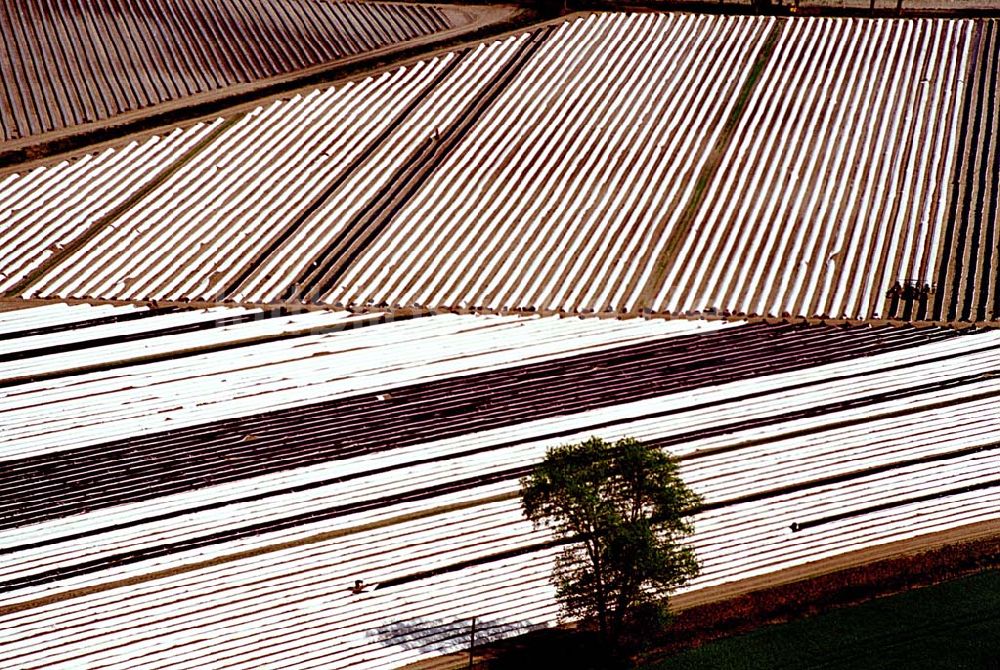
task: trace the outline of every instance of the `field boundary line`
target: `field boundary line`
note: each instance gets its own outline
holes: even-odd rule
[[[343,185],[389,138],[433,91],[454,71],[471,49],[467,47],[455,52],[455,56],[442,69],[399,113],[395,115],[382,131],[368,141],[362,151],[344,167],[331,183],[308,204],[295,218],[271,243],[267,248],[255,256],[247,265],[243,272],[220,292],[216,294],[216,299],[220,300],[232,295],[293,235],[340,189]]]

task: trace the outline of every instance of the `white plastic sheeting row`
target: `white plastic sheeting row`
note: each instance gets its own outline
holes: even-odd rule
[[[100,342],[128,338],[170,329],[190,327],[232,317],[262,316],[264,310],[256,309],[215,307],[206,309],[175,311],[138,319],[106,322],[73,327],[71,336],[64,330],[30,333],[0,341],[0,355],[31,352],[40,350],[53,351],[68,344],[75,347],[90,342],[86,356],[90,356],[94,350],[100,350]],[[85,304],[76,306],[80,316],[91,314],[90,319],[101,319],[104,312],[107,316],[149,312],[149,308],[132,305],[122,306],[112,306],[108,309],[88,309],[92,305]],[[35,374],[66,369],[66,363],[57,364],[58,356],[46,356],[44,364],[37,361],[22,363],[29,374]],[[5,380],[17,375],[16,369],[7,365],[0,374]],[[106,355],[100,358],[106,362],[110,357]],[[73,351],[71,355],[80,356],[79,352]],[[56,303],[60,306],[67,307],[64,303]],[[71,363],[80,363],[79,358]]]
[[[46,261],[149,183],[221,123],[221,119],[210,123],[197,124],[185,130],[178,129],[168,134],[130,143],[120,148],[113,148],[72,161],[65,161],[49,167],[39,167],[22,174],[13,174],[0,179],[0,292],[10,290]]]
[[[0,390],[0,411],[5,417],[0,429],[0,462],[159,431],[244,416],[428,380],[526,364],[638,342],[732,326],[722,322],[704,322],[512,317],[485,318],[439,315],[332,333],[321,333],[105,370],[22,383]],[[342,312],[318,311],[206,330],[0,363],[0,381],[118,361],[126,361],[154,353],[189,352],[203,346],[254,340],[262,336],[363,322],[371,318]],[[244,311],[219,309],[210,312],[218,317]],[[166,316],[145,320],[150,328]],[[186,312],[193,323],[200,312]]]
[[[771,26],[773,19],[652,14],[601,14],[562,24],[546,41],[448,157],[323,300],[330,303],[557,309],[572,311],[613,311],[632,308],[688,198]]]
[[[255,523],[318,511],[349,503],[398,496],[418,489],[533,463],[551,446],[595,433],[611,439],[626,435],[650,440],[692,435],[671,449],[683,457],[683,476],[711,503],[729,503],[698,515],[693,541],[705,568],[689,590],[782,571],[817,559],[999,517],[1000,486],[964,493],[961,488],[993,481],[1000,463],[1000,450],[992,446],[1000,384],[991,376],[1000,361],[1000,333],[984,332],[870,356],[389,450],[103,510],[0,533],[2,548],[46,539],[51,543],[5,556],[0,581]],[[496,500],[518,488],[514,478],[419,500],[403,500],[329,519],[130,563],[0,595],[0,665],[39,668],[386,668],[462,647],[472,615],[502,636],[554,622],[557,612],[549,576],[554,548],[450,570],[449,566],[542,542],[548,536],[521,519],[516,499]],[[428,379],[514,364],[511,351],[534,361],[622,342],[694,331],[697,322],[599,321],[438,316],[321,336],[332,355],[315,357],[318,346],[285,347],[285,363],[259,358],[260,365],[291,371],[295,355],[315,363],[334,358],[340,372],[369,379],[368,390],[398,385],[393,350],[415,361],[405,379]],[[128,586],[90,592],[16,612],[4,607],[124,578],[139,578]],[[110,526],[279,489],[275,496],[116,529]],[[90,392],[91,417],[84,402],[73,412],[89,421],[104,421],[106,397]],[[374,583],[410,578],[357,596],[347,590],[356,577]],[[296,492],[288,489],[339,477],[354,478]],[[434,353],[463,363],[447,371],[433,360]],[[241,375],[245,360],[224,362],[228,375]],[[855,511],[793,533],[790,524],[814,522]],[[219,562],[193,570],[176,570],[205,559]],[[172,569],[176,573],[143,581],[151,571]],[[225,560],[246,549],[268,552]],[[288,377],[307,387],[323,374],[313,378]],[[98,388],[86,377],[80,396]],[[88,532],[84,539],[58,541],[58,537]],[[734,502],[751,494],[767,494],[759,500]],[[38,401],[53,390],[35,386]],[[420,578],[425,571],[443,568],[442,574]],[[906,502],[938,492],[938,499]],[[369,360],[345,369],[356,356]],[[268,551],[278,542],[298,543]],[[726,431],[698,437],[728,424]],[[895,507],[865,511],[890,502]]]
[[[136,305],[93,305],[86,303],[71,305],[64,303],[49,303],[26,309],[24,304],[8,303],[6,311],[0,311],[0,335],[9,335],[42,328],[71,326],[71,324],[147,311],[148,307]]]
[[[887,317],[886,294],[895,282],[934,283],[945,222],[973,27],[970,21],[881,21],[834,19],[804,19],[785,22],[780,37],[680,250],[671,261],[653,308],[659,311],[680,312],[716,310],[739,314],[821,316],[856,318]]]
[[[52,351],[43,355],[0,363],[0,378],[9,383],[14,380],[26,381],[42,375],[64,375],[70,372],[79,373],[91,368],[104,367],[112,363],[117,366],[154,356],[163,357],[208,347],[233,346],[237,343],[333,326],[346,327],[357,325],[371,320],[345,312],[318,311],[276,318],[256,309],[217,307],[193,312],[184,312],[126,324],[110,324],[75,333],[81,342],[100,337],[103,333],[113,333],[118,337],[160,329],[189,327],[234,317],[250,317],[249,321],[209,328],[198,333],[182,332],[159,334],[153,333],[132,342],[98,341],[83,350]],[[55,334],[31,338],[30,341],[57,341],[66,334]],[[14,349],[18,342],[7,342],[7,348]],[[146,380],[139,385],[156,383]]]

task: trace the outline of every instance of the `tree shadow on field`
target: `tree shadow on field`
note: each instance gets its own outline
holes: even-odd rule
[[[368,636],[376,638],[386,646],[397,646],[407,649],[429,652],[449,653],[468,649],[472,638],[472,618],[460,619],[416,619],[391,622],[368,632]],[[476,618],[475,627],[475,648],[537,629],[542,627],[525,623]]]
[[[549,628],[531,632],[524,636],[499,642],[493,647],[486,667],[490,670],[516,670],[568,668],[574,670],[622,670],[633,667],[627,655],[617,653],[604,644],[595,632],[576,629]]]

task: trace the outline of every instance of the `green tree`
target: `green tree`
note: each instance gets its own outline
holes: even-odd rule
[[[629,628],[641,628],[647,634],[650,622],[666,623],[668,594],[698,574],[699,566],[692,549],[680,542],[694,531],[689,517],[702,502],[681,480],[676,459],[657,448],[628,437],[611,444],[595,436],[581,443],[552,448],[531,475],[521,480],[522,509],[526,517],[537,526],[550,526],[557,537],[568,541],[555,566],[553,579],[564,615],[594,624],[606,643],[618,648]]]

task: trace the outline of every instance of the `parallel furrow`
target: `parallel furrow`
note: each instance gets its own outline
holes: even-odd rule
[[[839,318],[925,318],[947,212],[948,186],[960,118],[964,76],[973,36],[974,22],[811,19],[788,21],[737,131],[682,248],[662,282],[654,309],[666,312],[703,312],[760,315],[825,316]]]
[[[427,35],[450,27],[445,14],[437,7],[310,0],[184,0],[166,3],[162,0],[48,0],[2,0],[0,10],[0,142],[52,131],[239,83],[266,78]]]
[[[993,20],[979,24],[973,55],[967,70],[967,87],[961,132],[957,139],[953,190],[938,277],[937,294],[933,303],[935,318],[952,321],[994,321],[1000,314],[1000,270],[1000,233],[996,230],[1000,177],[1000,95],[998,88],[1000,61],[1000,27]]]
[[[667,221],[679,208],[726,117],[727,111],[770,27],[770,20],[643,14],[637,15],[596,15],[560,26],[410,201],[393,218],[382,234],[347,270],[322,301],[333,303],[599,311],[630,309],[642,285]]]
[[[944,330],[806,328],[786,326],[747,326],[711,334],[673,338],[656,343],[607,350],[567,361],[523,366],[514,371],[502,371],[428,383],[190,428],[0,463],[0,487],[16,497],[0,507],[0,529],[236,480],[368,454],[503,425],[562,415],[760,375],[760,360],[766,360],[768,375],[916,345],[954,335]]]
[[[384,449],[350,454],[338,460],[162,495],[103,506],[98,495],[91,510],[0,532],[0,665],[63,668],[251,668],[380,669],[463,649],[471,616],[482,634],[501,638],[555,622],[559,613],[549,574],[562,548],[546,528],[535,528],[521,515],[517,481],[554,445],[596,435],[612,440],[626,435],[664,446],[680,456],[683,478],[705,498],[690,539],[703,570],[682,594],[762,576],[780,583],[783,571],[895,542],[920,543],[940,532],[961,535],[970,524],[997,524],[1000,499],[998,423],[1000,333],[913,329],[714,325],[716,330],[692,336],[693,322],[539,319],[441,315],[328,337],[328,356],[316,357],[304,338],[282,344],[284,381],[298,391],[318,382],[294,372],[298,358],[315,367],[332,357],[340,375],[362,374],[378,385],[378,398],[358,393],[344,399],[357,422],[334,430],[355,440],[385,420],[387,433],[402,439]],[[23,335],[28,350],[59,337],[59,322],[78,323],[82,341],[121,327],[122,350],[138,346],[129,333],[154,334],[160,323],[219,318],[196,310],[112,322],[108,312],[53,307],[0,315],[0,330]],[[392,424],[397,403],[420,427],[419,413],[473,404],[479,398],[519,419],[448,430],[453,419],[443,416],[419,439],[407,441],[407,424]],[[335,404],[326,401],[294,412],[252,416],[293,440],[336,418]],[[63,388],[88,397],[73,412],[97,423],[124,380],[109,378],[103,394],[95,377]],[[23,397],[0,398],[53,414],[60,385],[25,388]],[[433,382],[399,385],[386,376],[395,353],[415,363]],[[179,377],[190,385],[191,368],[137,365],[136,375]],[[586,397],[588,378],[617,399],[573,404],[571,385]],[[244,364],[265,365],[268,346],[251,344]],[[530,357],[545,336],[553,338],[544,359],[532,365],[514,359]],[[481,356],[497,364],[508,347],[514,357],[505,369],[482,372]],[[98,473],[109,496],[121,492],[113,468]],[[551,404],[571,398],[558,415],[546,415],[538,403]],[[348,365],[366,355],[375,367],[365,373]],[[168,432],[131,441],[139,452]],[[193,405],[213,400],[198,374],[200,390]],[[357,578],[370,584],[360,595],[348,590]],[[598,350],[572,349],[593,336]],[[238,331],[255,327],[245,323],[210,329]],[[642,396],[642,383],[659,387],[655,396]],[[245,374],[234,359],[227,378]],[[87,459],[86,448],[62,454]],[[366,353],[363,342],[387,344]]]

